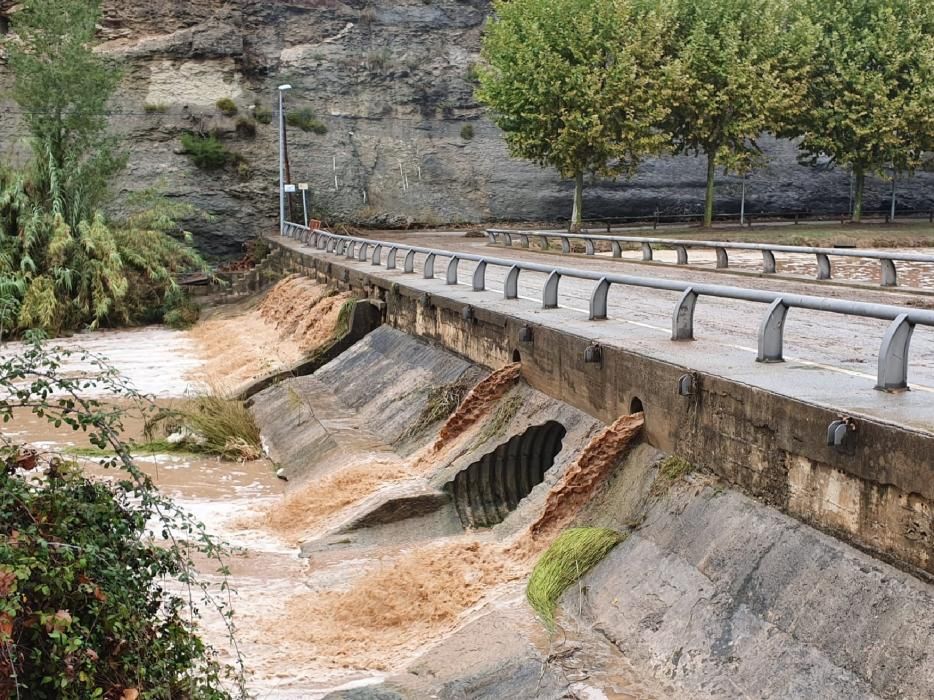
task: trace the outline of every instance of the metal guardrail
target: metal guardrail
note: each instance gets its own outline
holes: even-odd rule
[[[755,222],[766,222],[785,221],[797,224],[803,221],[839,221],[843,223],[851,220],[851,213],[816,212],[808,210],[770,211],[756,210],[744,213],[734,212],[714,213],[713,220],[720,222],[734,222],[752,227]],[[660,224],[688,224],[702,222],[704,218],[703,213],[663,213],[659,211],[649,215],[637,215],[582,218],[581,222],[589,227],[597,223],[610,234],[613,226],[623,227],[628,224],[645,226],[651,224],[653,229],[657,229]],[[896,209],[896,217],[903,219],[925,219],[934,224],[934,209]],[[891,219],[891,208],[871,210],[864,209],[862,213],[865,218],[881,218],[888,224]],[[562,222],[567,219],[557,219]]]
[[[386,269],[397,269],[401,252],[403,273],[415,273],[416,254],[424,255],[420,270],[425,279],[434,279],[437,258],[447,259],[445,282],[449,285],[459,284],[458,264],[465,260],[477,263],[471,281],[473,291],[484,291],[486,287],[486,269],[491,266],[506,268],[504,299],[517,299],[519,275],[525,271],[547,274],[542,291],[542,304],[545,309],[557,308],[559,284],[562,278],[594,281],[595,285],[590,298],[589,319],[594,320],[607,319],[607,294],[613,284],[677,292],[681,294],[672,315],[672,341],[694,340],[694,310],[699,297],[713,297],[767,304],[766,313],[759,327],[757,362],[783,362],[783,332],[788,311],[795,308],[891,321],[883,337],[878,359],[877,389],[892,392],[908,389],[908,365],[910,340],[916,325],[934,326],[934,311],[895,306],[709,284],[695,284],[684,281],[612,274],[517,261],[336,234],[321,230],[312,230],[298,224],[286,223],[286,235],[326,252],[378,266],[385,264]]]
[[[621,258],[623,245],[641,244],[643,261],[653,261],[653,245],[673,247],[677,252],[677,265],[688,265],[688,250],[693,249],[715,250],[717,270],[729,268],[729,250],[761,251],[763,260],[762,273],[773,275],[776,271],[775,253],[784,253],[816,256],[818,268],[816,280],[828,280],[832,278],[831,256],[878,260],[881,266],[881,287],[897,287],[898,280],[895,262],[916,262],[934,264],[934,256],[914,253],[892,253],[878,250],[797,246],[777,244],[693,240],[650,237],[576,234],[559,232],[486,229],[487,238],[494,244],[502,243],[507,247],[512,247],[514,238],[519,238],[522,248],[530,248],[532,237],[537,238],[543,249],[550,249],[549,239],[559,239],[563,254],[571,253],[571,241],[578,240],[584,242],[586,255],[596,255],[597,242],[609,242],[613,257]]]

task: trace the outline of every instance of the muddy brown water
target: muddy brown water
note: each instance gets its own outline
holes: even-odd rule
[[[296,603],[311,598],[307,614],[329,616],[328,607],[316,607],[316,599],[351,600],[367,592],[367,579],[379,580],[381,572],[431,554],[419,546],[403,545],[324,551],[307,560],[299,558],[293,533],[263,526],[264,515],[281,508],[286,485],[275,477],[273,465],[267,460],[229,463],[207,455],[175,454],[136,454],[137,464],[163,492],[201,520],[211,534],[227,543],[232,551],[228,559],[239,650],[250,674],[248,685],[257,698],[320,698],[332,691],[374,684],[402,671],[420,655],[460,629],[464,621],[510,608],[510,616],[550,663],[562,670],[575,697],[650,700],[663,696],[633,680],[639,677],[614,646],[589,630],[577,631],[567,646],[557,647],[535,620],[523,600],[524,579],[513,578],[499,585],[493,575],[489,589],[464,601],[467,607],[458,613],[461,603],[455,600],[448,606],[455,612],[443,624],[404,631],[405,644],[372,652],[365,641],[354,643],[367,652],[342,659],[338,650],[316,645],[322,638],[343,640],[324,624],[305,624]],[[3,429],[5,435],[51,452],[89,446],[86,435],[63,426],[56,428],[43,419],[21,410]],[[206,640],[219,650],[223,661],[234,660],[223,618],[206,610],[200,623]],[[157,384],[152,360],[135,354],[123,354],[127,371],[148,388]],[[446,584],[428,565],[424,571],[413,571],[408,585],[444,592]],[[163,384],[176,394],[186,384],[173,374],[189,370],[198,360],[190,359],[164,371]],[[469,534],[426,544],[426,548],[449,547],[454,553],[476,541],[477,534]],[[81,457],[86,472],[98,478],[114,478],[115,470],[103,468],[97,458]],[[371,647],[393,636],[390,631],[365,620],[360,634],[373,634]],[[203,578],[217,591],[221,583],[216,562],[199,562]],[[129,415],[124,438],[142,440],[142,421]],[[109,333],[106,339],[94,339],[95,348],[106,353],[108,344],[121,342],[120,333]],[[131,340],[159,337],[159,333],[130,331]],[[380,656],[383,663],[371,666],[360,660]],[[176,350],[185,346],[184,340],[172,335]],[[345,515],[352,515],[359,502],[347,506]],[[479,638],[469,642],[480,649],[486,642]],[[309,638],[309,632],[319,632],[319,639]],[[443,661],[445,651],[432,652]],[[354,455],[348,455],[348,465],[354,464]]]

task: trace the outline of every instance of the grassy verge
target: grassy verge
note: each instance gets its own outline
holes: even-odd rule
[[[626,539],[626,535],[611,529],[599,528],[572,528],[563,532],[543,554],[533,569],[526,591],[527,600],[549,630],[553,630],[555,626],[555,611],[559,600],[564,591],[598,563],[618,544]]]

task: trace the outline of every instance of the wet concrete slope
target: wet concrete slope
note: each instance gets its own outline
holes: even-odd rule
[[[384,325],[310,376],[286,380],[258,394],[253,401],[253,412],[262,430],[264,444],[271,458],[283,468],[292,482],[324,474],[334,462],[333,457],[350,452],[369,453],[393,452],[411,425],[415,423],[428,402],[427,387],[442,385],[461,380],[469,384],[478,382],[486,372],[462,359]]]
[[[651,504],[643,524],[565,597],[565,609],[582,624],[594,627],[624,652],[637,668],[669,682],[681,695],[699,697],[809,698],[934,697],[934,587],[755,501],[697,478]]]

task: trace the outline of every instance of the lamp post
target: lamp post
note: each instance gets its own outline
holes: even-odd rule
[[[290,90],[292,86],[288,84],[278,85],[279,123],[279,185],[280,235],[284,235],[286,218],[285,211],[285,127],[284,104],[284,95],[285,91]]]

